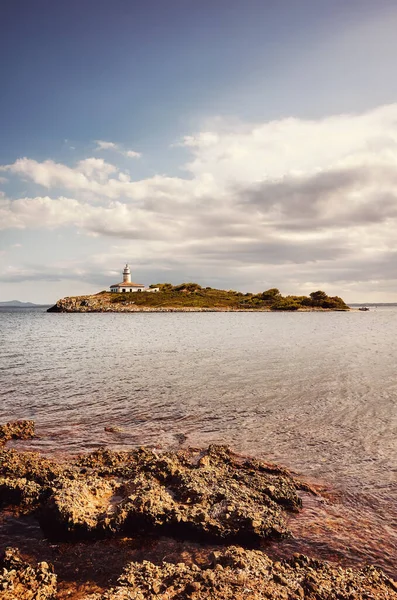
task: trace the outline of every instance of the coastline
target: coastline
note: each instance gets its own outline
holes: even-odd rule
[[[368,597],[375,599],[397,598],[397,584],[380,570],[372,567],[347,569],[334,563],[285,552],[284,541],[293,540],[294,522],[299,522],[307,504],[324,502],[320,491],[283,467],[261,460],[240,457],[225,446],[212,445],[207,448],[187,448],[171,451],[159,451],[146,447],[117,451],[102,448],[84,455],[53,458],[5,447],[6,442],[13,439],[30,440],[35,434],[32,420],[0,425],[0,482],[3,522],[21,523],[14,536],[7,534],[7,544],[15,549],[6,551],[0,562],[4,570],[0,580],[3,589],[12,584],[14,595],[3,598],[28,598],[26,581],[30,590],[40,590],[41,598],[77,598],[86,600],[190,598],[194,599],[253,598],[335,598],[346,599]],[[21,527],[28,522],[37,532],[26,543]],[[14,548],[21,542],[21,554]]]
[[[231,290],[218,290],[209,287],[205,288],[195,283],[187,283],[176,286],[169,284],[160,284],[155,288],[150,288],[133,292],[123,288],[124,293],[103,291],[96,294],[70,297],[66,297],[58,300],[55,305],[49,308],[47,312],[275,312],[350,311],[349,306],[338,296],[331,297],[322,291],[313,292],[308,296],[283,296],[278,289],[274,288],[258,294],[244,293]]]
[[[46,310],[50,313],[102,313],[106,312],[115,313],[168,313],[173,312],[184,313],[188,312],[211,313],[225,312],[242,313],[257,313],[265,312],[269,313],[286,312],[343,312],[358,311],[358,309],[344,308],[302,307],[292,309],[272,309],[270,306],[254,308],[249,307],[245,308],[234,306],[190,306],[176,305],[148,306],[137,304],[132,299],[127,299],[122,302],[114,302],[111,294],[103,293],[101,294],[72,297],[68,297],[58,300],[56,304]]]
[[[309,312],[349,312],[346,310],[336,309],[306,308],[298,309],[294,311],[280,310],[277,311],[269,309],[249,309],[215,308],[169,307],[154,308],[148,307],[134,307],[128,308],[124,307],[114,308],[92,309],[88,308],[64,309],[58,310],[51,306],[51,309],[47,309],[47,312],[60,313],[60,312],[69,313],[105,313],[103,312],[117,313],[121,312],[126,313],[168,313],[172,312],[181,313],[191,312],[198,313],[268,313],[294,312],[296,313]],[[355,313],[355,308],[350,310]]]

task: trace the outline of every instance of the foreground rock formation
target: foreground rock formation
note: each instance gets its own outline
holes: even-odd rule
[[[57,586],[57,578],[53,571],[52,567],[43,561],[34,566],[22,560],[15,548],[8,548],[0,560],[0,600],[53,600],[56,598]]]
[[[297,484],[287,471],[256,461],[239,461],[227,447],[211,445],[206,451],[189,450],[159,454],[146,448],[125,452],[98,451],[63,464],[43,459],[35,453],[23,453],[12,450],[2,450],[0,454],[0,499],[2,504],[16,507],[25,513],[35,511],[42,527],[52,539],[80,539],[153,532],[163,533],[198,539],[233,541],[252,544],[267,538],[279,538],[290,534],[285,521],[285,511],[299,511],[301,502],[297,492]]]
[[[117,586],[104,593],[87,596],[85,600],[169,600],[173,599],[212,600],[253,600],[266,598],[276,600],[314,600],[393,599],[397,598],[397,587],[395,583],[383,575],[381,571],[371,567],[360,570],[343,569],[299,555],[290,560],[275,563],[263,553],[233,546],[223,551],[213,553],[211,562],[203,566],[166,563],[156,565],[147,561],[129,564],[120,578]]]
[[[104,591],[77,596],[89,600],[252,599],[260,598],[324,600],[397,599],[397,585],[380,570],[370,567],[359,570],[345,569],[299,555],[280,561],[272,561],[263,550],[263,542],[269,539],[277,540],[290,535],[287,520],[288,514],[299,513],[301,506],[300,489],[309,489],[284,469],[261,461],[241,459],[224,446],[211,445],[206,451],[192,449],[161,453],[145,448],[123,452],[116,452],[104,449],[63,461],[47,459],[36,453],[0,448],[0,508],[8,514],[34,516],[50,542],[62,540],[69,547],[79,541],[101,540],[97,544],[116,543],[116,538],[131,540],[162,535],[198,543],[216,542],[221,549],[211,553],[203,545],[205,559],[180,562],[161,559],[125,561],[123,574],[106,583]],[[56,592],[57,578],[47,561],[26,563],[14,548],[8,548],[0,563],[0,600],[42,600],[67,597]],[[5,439],[26,438],[34,434],[33,422],[20,422],[0,427]],[[78,561],[84,560],[84,551],[79,550]]]
[[[34,421],[18,421],[14,422],[8,423],[0,425],[0,447],[5,445],[6,442],[12,439],[21,439],[25,440],[30,439],[34,437]]]

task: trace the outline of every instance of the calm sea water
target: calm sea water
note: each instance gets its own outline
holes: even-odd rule
[[[181,445],[202,446],[212,442],[226,443],[238,452],[277,461],[314,480],[326,482],[334,491],[321,516],[321,508],[308,503],[306,518],[317,516],[318,549],[354,560],[372,560],[394,573],[397,555],[397,307],[383,307],[366,312],[273,314],[261,313],[47,314],[44,309],[0,310],[0,422],[20,418],[35,419],[40,438],[23,446],[46,452],[78,452],[104,445],[120,448],[146,444],[160,448],[174,448]],[[297,527],[297,535],[303,543],[314,531]],[[105,432],[105,427],[119,427],[121,432]],[[334,538],[333,543],[323,541],[328,535]]]

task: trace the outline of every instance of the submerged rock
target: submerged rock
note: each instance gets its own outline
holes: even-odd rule
[[[53,567],[46,562],[41,562],[34,566],[22,560],[17,550],[13,548],[8,548],[0,560],[0,600],[55,600],[57,589],[57,578],[53,571]]]
[[[356,599],[389,600],[397,598],[397,585],[379,570],[369,567],[360,570],[344,569],[299,555],[289,560],[274,562],[262,552],[232,546],[225,550],[213,553],[211,562],[204,565],[162,562],[159,566],[148,561],[130,563],[121,576],[116,587],[104,593],[86,596],[83,600],[169,600],[173,599],[212,600],[255,600],[262,598],[277,600],[352,600]]]
[[[0,446],[4,445],[8,441],[12,439],[18,439],[25,440],[33,438],[35,433],[34,421],[26,420],[19,421],[11,422],[1,425],[0,426]]]
[[[105,432],[112,433],[124,433],[123,429],[117,426],[105,426],[104,429]]]

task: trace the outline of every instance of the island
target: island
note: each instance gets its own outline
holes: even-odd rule
[[[308,296],[288,295],[284,297],[276,287],[256,294],[229,290],[222,290],[209,287],[203,287],[196,283],[183,283],[175,286],[169,283],[159,283],[148,287],[141,291],[126,291],[122,292],[104,291],[91,295],[68,297],[58,300],[56,304],[48,309],[48,312],[220,312],[273,311],[346,311],[350,310],[348,305],[339,296],[328,296],[325,292],[320,290],[313,292]]]

